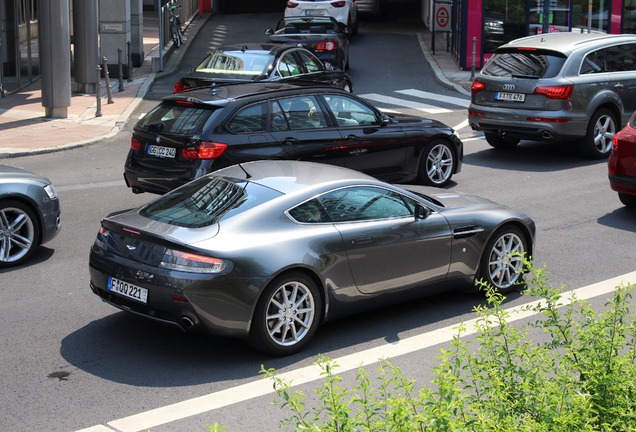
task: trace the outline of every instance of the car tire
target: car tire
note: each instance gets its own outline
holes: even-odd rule
[[[478,275],[478,279],[482,280],[496,289],[501,293],[505,293],[524,286],[523,278],[524,262],[525,255],[528,251],[527,239],[519,228],[512,225],[508,225],[497,230],[492,236],[486,245],[481,260]]]
[[[40,228],[38,220],[32,210],[26,205],[18,201],[12,200],[0,201],[0,231],[3,233],[0,237],[0,267],[6,267],[20,265],[30,257],[38,246],[40,241]]]
[[[253,316],[252,325],[248,338],[248,343],[254,348],[267,353],[280,356],[293,354],[300,351],[307,345],[314,335],[321,319],[322,301],[316,285],[310,277],[298,272],[293,272],[276,277],[266,288],[258,302]]]
[[[503,149],[501,150],[511,149],[515,148],[519,143],[520,139],[516,138],[506,137],[499,135],[490,133],[486,133],[485,136],[486,140],[490,146],[496,149]]]
[[[632,208],[636,208],[636,195],[627,194],[623,193],[618,193],[619,198],[622,203],[627,207]]]
[[[418,183],[433,186],[442,187],[449,183],[452,177],[455,167],[455,154],[449,142],[445,140],[438,139],[433,141],[426,146],[422,154],[420,161],[420,165],[418,173]]]
[[[617,121],[615,115],[608,108],[600,108],[591,116],[587,129],[587,133],[583,140],[579,142],[579,150],[582,155],[594,159],[600,159],[608,157],[610,153],[612,145],[612,139],[617,131]]]

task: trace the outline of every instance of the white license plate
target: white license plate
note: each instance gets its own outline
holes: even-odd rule
[[[505,101],[520,102],[524,102],[525,100],[525,94],[521,93],[498,92],[497,93],[496,91],[495,98],[497,100]]]
[[[321,16],[325,14],[325,11],[320,9],[316,10],[306,10],[305,13],[306,16]]]
[[[166,147],[153,145],[149,145],[147,151],[148,154],[153,156],[165,158],[175,158],[176,154],[176,148],[170,147]]]
[[[147,303],[148,290],[144,288],[125,282],[109,276],[108,278],[107,287],[108,291],[111,291],[143,303]]]

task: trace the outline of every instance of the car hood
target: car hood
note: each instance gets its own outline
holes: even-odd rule
[[[200,228],[181,227],[145,217],[140,214],[140,209],[133,209],[114,215],[110,215],[101,222],[106,228],[120,232],[123,231],[135,238],[136,235],[154,242],[158,240],[184,246],[195,247],[199,243],[217,235],[219,231],[219,224],[214,224]],[[122,229],[127,227],[127,231]]]
[[[22,169],[5,165],[0,165],[0,182],[8,182],[12,181],[16,182],[38,182],[44,184],[49,184],[51,183],[49,179],[45,177],[35,173]]]
[[[441,191],[437,188],[427,186],[411,185],[402,185],[403,188],[419,195],[424,195],[435,204],[446,209],[483,207],[494,208],[503,208],[503,206],[489,199],[480,196],[460,193],[449,191]]]

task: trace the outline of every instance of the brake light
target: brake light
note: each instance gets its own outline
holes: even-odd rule
[[[130,145],[130,149],[134,150],[135,151],[140,151],[142,148],[142,144],[138,139],[133,136],[131,138]]]
[[[559,86],[547,86],[537,87],[534,92],[536,94],[540,94],[545,96],[550,99],[567,99],[571,96],[573,89],[573,85],[563,85]]]
[[[177,94],[190,89],[191,87],[187,85],[181,81],[179,81],[174,85],[173,89],[173,93],[176,94]]]
[[[286,8],[294,8],[298,6],[298,3],[293,1],[288,1],[286,6],[288,7]]]
[[[219,157],[227,148],[227,144],[214,142],[210,142],[202,141],[196,146],[187,147],[183,148],[181,152],[182,156],[186,159],[215,159]]]
[[[346,1],[336,1],[331,3],[332,6],[337,8],[342,7],[344,7],[346,5]]]
[[[168,249],[165,252],[159,265],[160,267],[174,270],[198,273],[205,273],[209,274],[214,273],[220,273],[229,268],[229,262],[222,259],[191,253]]]
[[[192,101],[186,100],[176,100],[174,103],[179,106],[186,106],[190,107],[195,105],[194,104]]]
[[[332,51],[337,49],[338,48],[337,44],[333,41],[326,41],[324,42],[320,42],[315,45],[315,49],[317,50],[324,51]]]
[[[475,79],[472,83],[471,88],[471,92],[473,93],[477,93],[480,91],[486,90],[486,84],[480,81],[476,80]]]
[[[610,154],[608,160],[608,174],[612,176],[617,175],[618,171],[618,156],[619,138],[619,134],[615,134],[612,139],[612,146]]]

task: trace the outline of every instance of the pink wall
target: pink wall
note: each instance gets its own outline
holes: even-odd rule
[[[483,18],[483,0],[470,0],[469,2],[467,17],[467,25],[465,30],[463,33],[463,38],[467,45],[466,53],[465,64],[469,66],[472,62],[472,38],[477,37],[476,58],[477,67],[481,67],[480,63],[481,55],[481,49]]]

